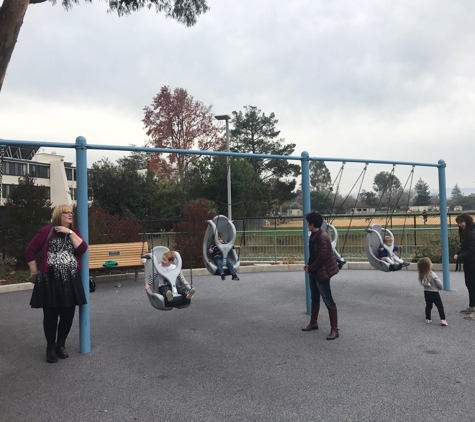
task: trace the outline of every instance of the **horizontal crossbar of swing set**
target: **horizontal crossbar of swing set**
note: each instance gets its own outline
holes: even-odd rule
[[[15,146],[35,146],[53,148],[67,148],[97,150],[110,150],[131,152],[160,153],[192,155],[227,156],[234,157],[272,159],[282,159],[296,161],[300,161],[304,160],[315,161],[353,163],[378,164],[418,166],[431,167],[446,167],[445,160],[439,160],[438,164],[430,163],[381,160],[325,157],[310,157],[306,151],[302,151],[301,156],[263,154],[259,154],[219,151],[188,150],[168,148],[142,147],[132,146],[116,146],[96,144],[86,144],[84,137],[77,137],[84,139],[84,144],[42,141],[28,141],[0,139],[0,148],[10,145]]]
[[[450,280],[448,250],[448,239],[446,201],[445,161],[441,160],[436,164],[380,160],[333,158],[325,157],[310,157],[307,151],[302,152],[300,156],[288,156],[229,152],[225,151],[208,151],[128,146],[94,145],[88,144],[83,136],[78,136],[75,143],[48,142],[42,141],[24,141],[0,139],[0,148],[5,148],[7,145],[29,147],[33,146],[53,148],[72,148],[76,149],[78,227],[85,240],[88,241],[88,213],[87,162],[87,150],[99,150],[132,151],[150,153],[171,153],[189,155],[200,155],[270,159],[301,161],[302,174],[303,226],[303,240],[305,261],[307,262],[309,256],[308,243],[308,233],[305,216],[311,209],[310,204],[309,161],[347,162],[368,164],[403,165],[438,168],[439,178],[439,189],[441,212],[441,232],[443,275],[444,288],[450,291]],[[83,268],[81,272],[81,277],[85,290],[87,304],[80,306],[79,312],[80,316],[80,353],[89,353],[91,349],[90,340],[89,268],[89,257],[87,251],[82,258]],[[310,313],[311,299],[308,276],[306,273],[305,277],[307,313]]]

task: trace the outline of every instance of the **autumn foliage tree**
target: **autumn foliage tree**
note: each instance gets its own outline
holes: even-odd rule
[[[188,26],[193,26],[196,22],[199,15],[208,11],[207,0],[106,0],[109,6],[109,11],[115,11],[120,16],[127,15],[137,11],[145,7],[150,8],[155,7],[157,13],[163,13],[164,15]],[[8,65],[10,61],[28,7],[32,4],[45,3],[48,1],[54,5],[57,0],[3,0],[0,10],[0,92],[2,87]],[[61,3],[66,10],[71,9],[74,4],[79,4],[79,0],[62,0]],[[93,0],[85,0],[91,2]]]
[[[148,143],[151,147],[190,150],[219,150],[223,149],[224,141],[222,130],[217,124],[210,107],[195,99],[183,88],[175,88],[172,92],[168,86],[163,86],[158,94],[154,97],[151,105],[144,108],[145,115],[143,122],[149,139]],[[183,184],[187,168],[195,163],[199,159],[198,155],[185,156],[184,154],[156,154],[151,155],[151,169],[161,176],[174,178]]]

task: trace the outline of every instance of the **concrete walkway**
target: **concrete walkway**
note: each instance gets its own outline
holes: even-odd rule
[[[470,421],[475,409],[473,390],[475,367],[473,360],[475,321],[466,321],[458,311],[467,306],[468,297],[461,273],[452,273],[452,291],[441,293],[450,326],[440,327],[437,312],[433,311],[433,324],[425,325],[423,292],[413,271],[388,272],[346,270],[332,280],[333,294],[339,309],[341,334],[336,341],[325,341],[330,325],[325,311],[321,314],[319,331],[302,332],[301,328],[309,321],[305,311],[305,293],[302,272],[272,272],[242,273],[240,282],[223,281],[209,275],[192,277],[197,293],[189,309],[159,312],[149,304],[142,282],[127,281],[100,283],[91,297],[92,352],[86,355],[79,353],[78,317],[75,322],[67,346],[71,358],[54,364],[46,363],[41,311],[28,308],[31,290],[0,294],[0,381],[2,388],[0,421],[60,421],[85,422],[108,421]]]

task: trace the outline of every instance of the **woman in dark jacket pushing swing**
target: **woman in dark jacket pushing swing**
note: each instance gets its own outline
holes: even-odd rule
[[[327,340],[331,340],[336,339],[339,335],[337,311],[336,305],[332,297],[330,282],[331,277],[335,275],[339,272],[338,266],[330,239],[327,233],[321,229],[323,222],[323,217],[317,212],[311,212],[306,215],[308,228],[312,233],[309,240],[309,257],[308,264],[304,266],[304,270],[309,274],[309,281],[311,293],[312,306],[310,323],[301,330],[308,331],[318,328],[317,320],[320,307],[320,296],[321,296],[328,310],[331,328],[331,333],[327,336]]]
[[[456,217],[456,221],[459,227],[460,247],[459,251],[454,255],[454,259],[459,263],[463,263],[463,266],[465,282],[469,295],[469,307],[461,311],[461,313],[470,314],[465,318],[468,319],[475,320],[475,231],[473,219],[469,214],[462,214]]]

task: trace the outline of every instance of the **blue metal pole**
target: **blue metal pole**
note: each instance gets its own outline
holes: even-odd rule
[[[441,235],[443,280],[444,290],[450,290],[450,272],[449,253],[448,234],[447,211],[446,186],[446,179],[445,172],[446,164],[444,160],[439,160],[438,174],[439,178],[439,189],[440,209],[440,213]]]
[[[310,186],[309,165],[310,161],[308,152],[305,151],[301,153],[302,185],[302,194],[303,216],[303,235],[304,255],[305,263],[307,263],[309,258],[308,233],[305,215],[311,211],[310,198]],[[308,274],[305,274],[306,298],[306,310],[307,314],[311,314],[311,295],[309,283],[309,279]]]
[[[77,185],[77,202],[78,228],[85,241],[89,244],[88,227],[88,196],[87,173],[87,151],[86,140],[83,136],[76,137]],[[80,352],[85,354],[91,352],[90,329],[90,304],[89,281],[89,250],[81,256],[82,268],[80,273],[87,301],[87,304],[80,306],[79,312],[80,318],[80,325],[79,329],[80,337]]]

